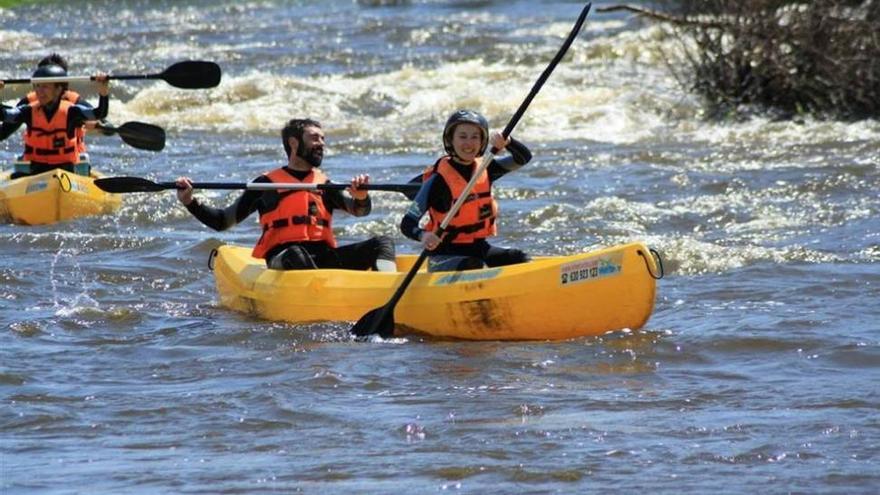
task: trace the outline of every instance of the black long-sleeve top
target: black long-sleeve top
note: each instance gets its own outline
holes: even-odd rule
[[[430,207],[440,212],[446,212],[451,208],[453,201],[451,190],[443,178],[438,174],[433,174],[422,185],[413,202],[402,219],[400,225],[401,232],[407,237],[420,242],[422,230],[419,226],[419,222]],[[521,142],[511,138],[506,150],[510,152],[510,156],[495,158],[486,168],[490,184],[510,172],[517,170],[529,162],[532,157],[530,150]],[[470,180],[474,168],[472,164],[463,165],[451,160],[451,164],[466,181]],[[412,181],[415,182],[421,180],[421,176]]]
[[[246,190],[230,205],[225,208],[217,208],[204,205],[195,199],[186,207],[189,212],[205,225],[217,231],[223,231],[239,223],[256,211],[263,212],[271,209],[278,198],[277,191]],[[370,197],[360,200],[344,195],[342,190],[322,190],[322,196],[325,208],[332,215],[334,209],[342,210],[356,217],[366,216],[371,212],[372,204]],[[285,167],[285,171],[301,181],[311,172],[298,171]],[[252,182],[265,183],[271,182],[267,176],[261,175]]]
[[[98,108],[93,107],[81,97],[73,104],[68,113],[67,129],[69,134],[89,120],[101,120],[107,117],[109,109],[109,96],[100,96]],[[30,126],[32,121],[32,108],[26,98],[22,98],[15,107],[6,107],[0,108],[0,141],[4,140],[16,131],[23,124]],[[58,109],[59,101],[43,108],[49,121]]]

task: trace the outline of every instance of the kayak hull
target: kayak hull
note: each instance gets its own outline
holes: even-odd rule
[[[81,217],[111,213],[120,208],[122,202],[121,195],[106,193],[94,185],[94,180],[100,176],[94,173],[88,177],[59,169],[43,173],[10,180],[10,172],[0,174],[0,221],[26,225],[41,225],[70,220]]]
[[[443,338],[475,340],[557,340],[600,335],[613,330],[641,328],[647,321],[653,310],[656,286],[654,277],[659,271],[649,249],[641,243],[633,243],[571,256],[545,257],[523,264],[461,272],[418,273],[394,309],[395,333],[418,333]],[[300,323],[324,321],[356,321],[369,311],[386,304],[417,257],[398,256],[398,273],[367,272],[346,270],[306,270],[284,271],[267,269],[263,260],[252,258],[248,247],[220,246],[214,260],[214,275],[221,305],[259,318]]]

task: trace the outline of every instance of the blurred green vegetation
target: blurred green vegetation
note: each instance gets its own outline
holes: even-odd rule
[[[30,3],[36,3],[40,1],[46,1],[44,0],[0,0],[0,8],[9,8],[14,7],[18,5]]]

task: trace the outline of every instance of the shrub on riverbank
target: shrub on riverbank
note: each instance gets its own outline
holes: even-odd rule
[[[681,43],[683,61],[671,61],[670,65],[678,80],[705,98],[711,113],[719,115],[754,106],[772,110],[788,117],[806,113],[829,118],[855,119],[880,117],[880,0],[827,0],[811,1],[773,0],[665,0],[665,13],[625,7],[669,24]]]
[[[0,8],[9,8],[14,7],[21,4],[31,3],[35,3],[42,0],[0,0]]]

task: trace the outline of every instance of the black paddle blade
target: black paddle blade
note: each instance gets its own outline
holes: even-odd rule
[[[105,178],[98,178],[93,183],[100,189],[107,192],[114,193],[154,192],[169,189],[168,185],[164,184],[159,184],[149,180],[137,177],[109,177]],[[172,184],[171,188],[175,187]]]
[[[139,122],[127,122],[115,129],[124,142],[135,148],[153,151],[161,151],[165,146],[165,139],[166,135],[164,129],[155,125]]]
[[[184,89],[199,89],[215,87],[219,85],[221,78],[221,69],[216,63],[205,61],[183,61],[174,64],[157,76],[173,86]]]
[[[383,338],[389,338],[394,336],[394,330],[393,307],[390,311],[387,305],[374,309],[362,316],[355,325],[351,328],[350,332],[356,336],[363,337],[374,334],[378,334]]]

